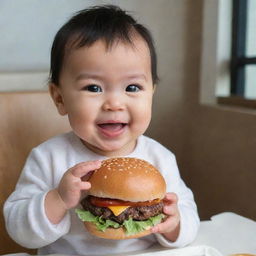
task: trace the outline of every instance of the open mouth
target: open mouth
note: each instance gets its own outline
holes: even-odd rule
[[[127,123],[101,123],[103,124],[98,124],[98,126],[103,134],[109,137],[117,136],[121,134],[124,130],[127,125]]]
[[[123,128],[128,124],[125,123],[105,123],[101,124],[98,124],[99,127],[105,130],[108,130],[115,131],[119,130]]]

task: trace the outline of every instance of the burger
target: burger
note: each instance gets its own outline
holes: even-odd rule
[[[82,209],[77,209],[76,212],[79,218],[83,221],[86,228],[92,234],[102,238],[111,239],[123,239],[136,238],[150,234],[151,227],[161,222],[165,216],[163,213],[163,201],[166,191],[166,183],[160,172],[152,165],[144,160],[133,158],[111,158],[102,162],[101,167],[94,172],[88,181],[91,183],[91,188],[86,197],[82,199],[81,203]]]

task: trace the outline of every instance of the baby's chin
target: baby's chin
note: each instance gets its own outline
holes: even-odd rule
[[[85,142],[87,141],[83,141],[83,144],[90,150],[95,153],[100,155],[109,157],[118,156],[123,156],[132,153],[136,145],[136,140],[128,143],[123,143],[116,141],[107,142],[103,143],[94,143],[96,144]]]

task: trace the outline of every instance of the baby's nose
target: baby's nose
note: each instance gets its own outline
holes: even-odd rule
[[[115,95],[110,95],[112,96],[107,97],[105,101],[104,100],[103,109],[105,111],[118,111],[123,110],[125,105],[123,100],[122,97]]]

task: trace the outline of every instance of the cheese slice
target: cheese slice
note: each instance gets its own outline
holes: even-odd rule
[[[114,214],[116,216],[120,215],[120,214],[128,208],[131,206],[108,206],[108,207]]]

